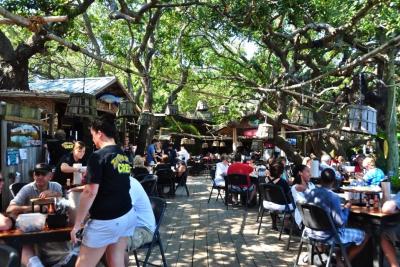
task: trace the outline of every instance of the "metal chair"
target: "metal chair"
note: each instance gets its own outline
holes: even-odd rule
[[[282,223],[279,236],[279,240],[281,240],[281,236],[284,228],[284,223],[287,216],[290,216],[291,221],[290,226],[290,230],[289,237],[287,243],[286,249],[289,250],[290,243],[294,224],[294,209],[292,200],[287,198],[281,187],[275,184],[271,183],[262,183],[259,187],[262,195],[263,203],[261,207],[262,210],[259,222],[258,232],[257,234],[259,235],[261,227],[262,221],[265,211],[270,212],[272,211],[283,214]],[[274,209],[268,208],[264,206],[264,201],[267,201],[277,205],[284,206],[284,209]]]
[[[14,198],[22,188],[24,186],[29,183],[19,182],[18,183],[14,183],[9,186],[9,189],[13,197]]]
[[[20,267],[20,258],[16,250],[13,248],[9,246],[5,245],[0,245],[0,266],[5,267]]]
[[[154,246],[158,245],[159,247],[162,258],[163,264],[162,266],[166,267],[168,266],[166,260],[162,243],[160,236],[159,229],[162,222],[167,205],[166,201],[163,199],[156,197],[150,197],[150,201],[152,205],[154,214],[155,216],[156,224],[156,228],[154,232],[153,238],[151,242],[143,245],[139,248],[137,249],[147,249],[147,252],[144,261],[139,261],[138,257],[137,256],[137,250],[133,251],[135,257],[136,263],[137,266],[140,267],[139,262],[143,262],[143,267],[145,267],[147,264],[152,265],[154,264],[148,263],[149,258],[154,247]]]
[[[152,196],[156,196],[157,188],[157,182],[158,178],[157,176],[152,174],[147,174],[140,182],[141,184],[144,189],[149,197]]]
[[[228,210],[229,202],[228,204],[228,199],[232,192],[233,193],[246,193],[246,203],[245,207],[247,211],[248,206],[249,192],[250,192],[249,188],[251,187],[251,183],[249,181],[247,176],[246,175],[238,174],[230,174],[225,177],[225,202],[227,210]],[[241,188],[238,190],[233,189],[233,185],[236,188]],[[245,186],[248,188],[243,188],[243,186]]]
[[[334,248],[338,246],[340,249],[346,265],[349,267],[352,267],[346,251],[344,248],[352,243],[344,244],[342,243],[338,234],[337,229],[333,221],[331,216],[325,210],[313,203],[296,202],[296,205],[301,215],[303,224],[306,227],[303,231],[299,248],[298,252],[294,266],[296,267],[301,253],[304,242],[308,242],[311,246],[311,257],[308,259],[311,260],[311,264],[313,264],[314,250],[316,251],[320,261],[323,262],[321,255],[316,244],[323,244],[329,246],[329,252],[328,259],[326,263],[326,267],[330,266],[332,254],[333,254]],[[331,237],[327,240],[314,239],[306,235],[306,228],[317,231],[321,231],[328,232],[332,233]]]
[[[212,179],[212,185],[208,201],[209,204],[214,188],[215,189],[217,190],[217,196],[216,201],[218,201],[218,199],[220,196],[222,200],[223,198],[221,194],[221,190],[225,190],[225,186],[219,186],[215,184],[215,175],[216,171],[215,168],[212,168],[210,171],[211,181]]]
[[[177,184],[175,188],[175,194],[179,186],[180,187],[184,187],[186,191],[188,197],[189,195],[189,190],[186,183],[187,181],[187,180],[189,169],[187,169],[182,175],[182,176],[178,178]]]

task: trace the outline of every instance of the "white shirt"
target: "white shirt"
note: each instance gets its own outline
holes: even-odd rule
[[[135,211],[137,218],[137,222],[136,227],[147,227],[150,231],[155,232],[156,224],[154,215],[151,204],[149,198],[146,193],[141,184],[134,178],[130,176],[130,194],[132,202],[133,207]]]
[[[229,165],[226,165],[222,162],[220,162],[216,164],[216,168],[215,179],[214,181],[217,186],[221,186],[225,185],[225,181],[224,176],[226,176]]]
[[[291,191],[294,202],[295,203],[299,201],[306,201],[304,194],[304,192],[300,192],[296,190],[296,185],[294,185],[291,187]],[[302,219],[300,213],[296,207],[295,212],[295,220],[297,224],[298,225],[300,226]],[[315,186],[313,183],[309,182],[308,185],[308,187],[305,192],[315,188]]]
[[[185,161],[186,164],[187,162],[190,157],[190,155],[186,149],[182,149],[181,147],[181,149],[178,153],[178,155],[183,159],[181,160]]]

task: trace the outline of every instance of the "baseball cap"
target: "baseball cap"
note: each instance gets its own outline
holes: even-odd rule
[[[52,172],[52,168],[48,164],[44,163],[39,163],[37,164],[36,164],[33,170],[34,173],[37,174],[41,174],[45,175],[49,173],[50,172]]]

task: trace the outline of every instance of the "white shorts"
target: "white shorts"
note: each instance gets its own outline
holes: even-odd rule
[[[82,243],[86,246],[92,248],[98,248],[106,246],[112,244],[117,243],[121,237],[127,237],[131,236],[135,229],[137,219],[136,214],[133,207],[129,212],[120,217],[114,219],[108,220],[102,220],[90,219],[85,226],[83,234]]]

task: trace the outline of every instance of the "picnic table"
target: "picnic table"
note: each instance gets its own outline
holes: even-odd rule
[[[364,229],[367,233],[371,235],[370,246],[365,248],[363,253],[357,257],[359,260],[353,260],[353,266],[360,266],[367,267],[366,263],[374,267],[379,267],[383,266],[383,257],[382,252],[380,246],[380,235],[384,227],[396,224],[400,221],[400,211],[395,212],[390,214],[384,213],[379,208],[355,206],[351,206],[350,213],[349,223],[357,227]],[[367,262],[362,262],[364,258]]]

